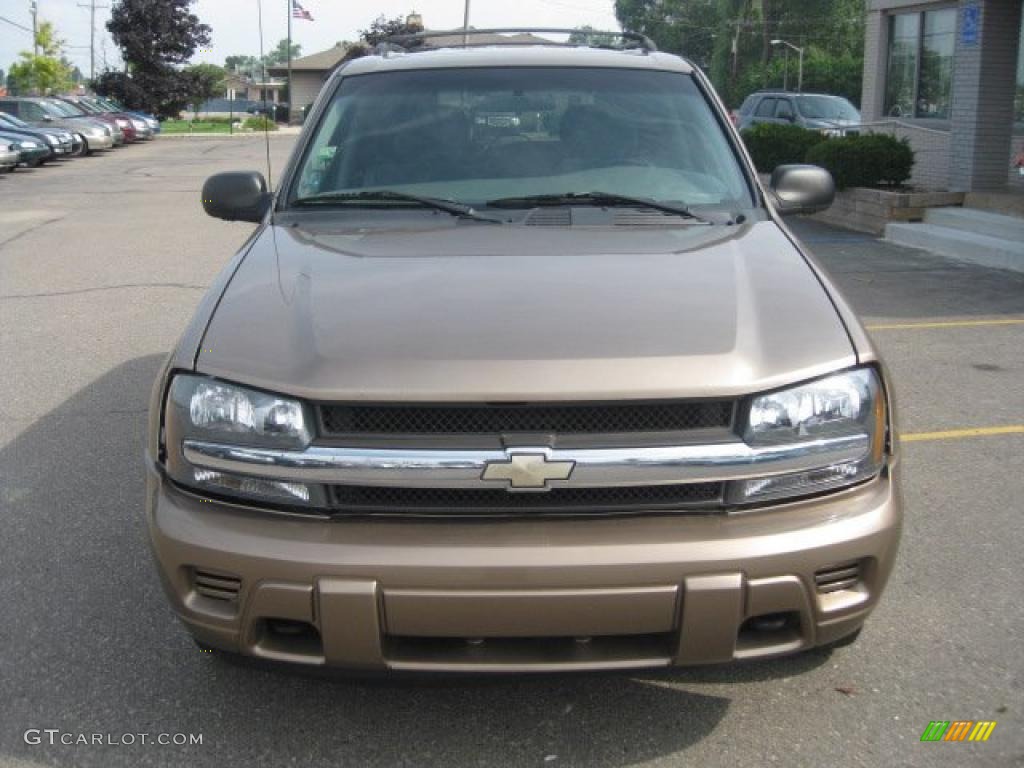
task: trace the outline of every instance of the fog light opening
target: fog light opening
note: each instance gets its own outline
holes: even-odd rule
[[[279,618],[265,618],[260,621],[258,646],[261,650],[270,654],[282,654],[292,656],[302,656],[319,657],[324,654],[319,630],[309,622]]]
[[[800,640],[801,621],[799,612],[794,611],[765,614],[750,617],[741,625],[737,640],[737,649],[742,650],[767,649],[777,646],[785,646]]]

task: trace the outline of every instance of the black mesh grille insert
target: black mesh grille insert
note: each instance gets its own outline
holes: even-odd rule
[[[408,488],[339,485],[330,487],[331,504],[336,513],[409,513],[465,515],[516,512],[549,513],[591,513],[683,509],[698,507],[707,512],[717,511],[722,497],[722,482],[669,485],[598,488],[555,488],[546,492],[510,492],[502,488],[484,489]]]
[[[451,435],[468,434],[487,435],[527,432],[563,434],[605,434],[685,431],[694,429],[729,427],[732,415],[732,401],[665,401],[655,402],[607,404],[535,405],[468,405],[386,406],[321,405],[321,418],[324,433],[328,435]]]

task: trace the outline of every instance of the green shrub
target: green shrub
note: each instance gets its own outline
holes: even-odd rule
[[[809,150],[823,141],[824,137],[820,132],[806,129],[794,125],[770,123],[759,123],[749,129],[743,131],[742,136],[758,171],[765,173],[771,173],[777,165],[803,162]]]
[[[243,128],[256,131],[262,131],[266,130],[273,131],[279,130],[277,124],[273,121],[264,116],[259,116],[255,117],[247,117],[243,123]]]
[[[806,155],[806,162],[822,167],[830,171],[839,189],[885,185],[897,186],[909,179],[914,162],[914,154],[906,139],[901,140],[884,134],[861,134],[830,139],[811,148]]]

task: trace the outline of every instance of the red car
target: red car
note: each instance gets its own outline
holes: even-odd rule
[[[127,114],[115,112],[105,112],[83,99],[72,96],[66,97],[52,97],[78,109],[90,117],[114,124],[123,132],[125,143],[135,142],[139,139],[135,126],[131,117]]]

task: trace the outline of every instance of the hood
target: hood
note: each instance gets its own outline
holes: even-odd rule
[[[506,401],[732,396],[787,384],[856,363],[854,349],[832,303],[811,269],[775,223],[767,221],[730,227],[693,226],[661,229],[463,225],[419,231],[350,231],[269,225],[261,232],[228,285],[212,317],[197,357],[198,371],[275,391],[320,400]]]

